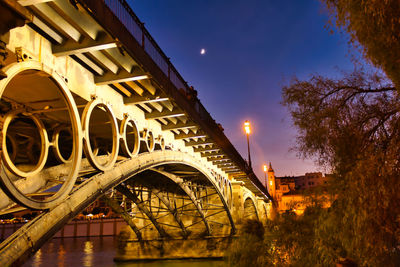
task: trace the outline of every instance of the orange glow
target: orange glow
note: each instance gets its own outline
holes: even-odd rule
[[[267,172],[267,165],[263,165],[263,168],[264,172]]]
[[[274,185],[273,184],[272,180],[271,182],[270,180],[270,186]]]
[[[250,123],[247,119],[244,123],[244,128],[247,135],[249,135],[251,131],[250,127]]]

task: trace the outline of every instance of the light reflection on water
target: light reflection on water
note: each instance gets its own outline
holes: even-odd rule
[[[27,267],[28,266],[40,267],[55,266],[63,267],[74,266],[97,267],[102,266],[133,267],[201,267],[205,266],[210,267],[222,267],[227,266],[221,261],[209,260],[203,261],[179,260],[144,262],[137,262],[117,263],[113,262],[117,245],[117,237],[92,237],[90,238],[62,238],[53,239],[47,243],[27,262],[23,266]]]

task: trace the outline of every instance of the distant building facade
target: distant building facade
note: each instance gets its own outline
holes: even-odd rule
[[[317,172],[307,173],[302,176],[293,176],[275,177],[273,168],[270,162],[267,174],[267,181],[265,181],[269,192],[272,197],[276,200],[278,207],[278,212],[283,212],[291,210],[298,214],[302,214],[309,203],[305,198],[303,194],[304,190],[309,189],[315,187],[326,186],[331,178],[331,175],[327,174],[323,175],[321,172]],[[328,202],[325,206],[329,206]]]

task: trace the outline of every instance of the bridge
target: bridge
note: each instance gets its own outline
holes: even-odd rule
[[[217,124],[198,99],[197,94],[181,76],[128,5],[124,0],[0,0],[0,108],[2,129],[1,138],[0,203],[1,215],[24,209],[39,211],[37,215],[0,244],[0,266],[6,266],[23,261],[34,253],[67,223],[97,199],[101,199],[125,220],[129,228],[127,240],[141,241],[202,240],[230,237],[239,234],[241,224],[249,218],[262,220],[268,216],[269,203],[272,199],[265,188],[225,135],[221,126]]]

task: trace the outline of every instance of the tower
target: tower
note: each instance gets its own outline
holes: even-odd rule
[[[270,195],[274,198],[275,198],[276,189],[275,178],[274,171],[272,167],[271,163],[270,161],[267,175],[268,177],[268,191]]]

